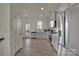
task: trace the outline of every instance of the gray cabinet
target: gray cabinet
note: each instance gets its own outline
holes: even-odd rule
[[[36,38],[41,39],[39,38],[47,39],[48,37],[48,33],[46,32],[32,32],[31,35],[32,38]]]
[[[58,51],[58,34],[52,34],[52,44],[56,51]]]

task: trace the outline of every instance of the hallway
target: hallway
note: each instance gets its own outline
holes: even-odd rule
[[[46,39],[24,39],[25,44],[24,48],[20,50],[20,51],[16,53],[16,56],[56,56],[56,52],[53,47],[52,48],[48,40]]]

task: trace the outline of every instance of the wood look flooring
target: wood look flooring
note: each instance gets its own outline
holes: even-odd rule
[[[24,48],[22,49],[17,53],[16,52],[16,56],[56,56],[57,53],[56,52],[54,48],[52,47],[51,46],[48,40],[46,39],[24,39]]]

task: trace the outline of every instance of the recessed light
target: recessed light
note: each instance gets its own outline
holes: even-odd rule
[[[25,14],[26,17],[29,15]]]
[[[41,10],[44,10],[44,8],[41,8]]]

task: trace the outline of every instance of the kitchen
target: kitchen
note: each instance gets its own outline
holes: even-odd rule
[[[0,55],[7,55],[11,56],[9,55],[18,56],[79,56],[79,49],[78,45],[79,39],[78,41],[79,35],[78,37],[79,33],[78,29],[79,29],[78,27],[79,23],[78,25],[79,19],[78,21],[79,17],[79,4],[77,3],[28,3],[30,4],[26,3],[12,3],[10,4],[0,4],[0,8],[1,10],[0,15],[5,15],[5,17],[0,17],[0,21],[1,23],[0,28],[1,26],[0,35],[0,53],[1,51]],[[5,21],[5,25],[3,24]],[[7,9],[6,12],[5,9],[6,9]],[[4,14],[4,10],[5,12]],[[6,18],[6,22],[5,20]],[[6,50],[5,48],[6,46]],[[1,20],[2,19],[4,20]]]

